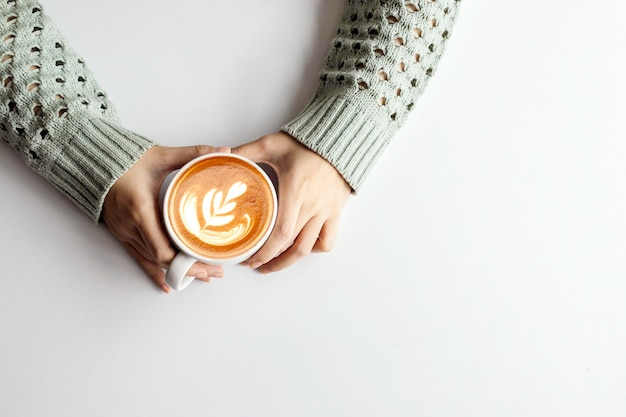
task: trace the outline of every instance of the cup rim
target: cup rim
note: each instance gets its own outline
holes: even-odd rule
[[[239,263],[247,259],[259,250],[267,240],[275,226],[278,210],[278,201],[275,186],[267,174],[257,163],[246,157],[236,154],[225,152],[215,152],[197,157],[188,162],[175,172],[166,186],[161,209],[162,211],[163,223],[172,242],[179,250],[201,262],[217,265],[226,265]],[[241,254],[230,258],[209,258],[201,255],[188,248],[178,237],[170,224],[168,210],[168,205],[172,190],[171,184],[173,184],[191,167],[201,161],[217,157],[227,157],[241,160],[258,172],[269,187],[271,192],[273,203],[273,211],[269,226],[265,232],[253,247]]]

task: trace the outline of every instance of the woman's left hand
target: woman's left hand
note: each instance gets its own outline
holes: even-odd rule
[[[246,157],[258,163],[266,163],[276,171],[279,183],[278,189],[279,207],[275,228],[262,248],[246,262],[253,268],[259,268],[262,273],[275,272],[288,267],[311,252],[326,252],[332,249],[337,233],[340,215],[352,189],[341,175],[330,163],[286,133],[278,132],[260,138],[252,142],[233,148],[232,152]]]

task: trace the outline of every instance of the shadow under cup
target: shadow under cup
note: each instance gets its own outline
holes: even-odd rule
[[[168,269],[165,279],[171,287],[180,291],[194,279],[185,275],[195,261],[213,264],[235,264],[247,259],[263,245],[274,227],[277,211],[277,200],[275,188],[270,178],[257,164],[241,156],[227,153],[213,153],[194,159],[168,178],[162,187],[162,214],[165,227],[171,240],[180,251]]]

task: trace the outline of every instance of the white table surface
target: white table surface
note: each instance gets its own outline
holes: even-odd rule
[[[103,226],[97,227],[23,163],[6,145],[0,149],[0,257],[0,415],[10,417],[148,416],[303,417],[406,417],[626,416],[626,129],[623,122],[626,97],[626,33],[623,29],[626,5],[616,0],[594,5],[578,0],[510,2],[466,0],[441,66],[404,128],[381,159],[361,193],[350,200],[344,212],[339,238],[332,254],[313,255],[284,272],[264,277],[241,266],[227,267],[227,278],[208,284],[195,283],[181,293],[160,294]],[[199,1],[111,0],[96,2],[49,0],[45,4],[75,49],[82,54],[115,103],[127,127],[167,145],[208,144],[236,145],[273,131],[299,111],[310,94],[344,4],[342,0]]]

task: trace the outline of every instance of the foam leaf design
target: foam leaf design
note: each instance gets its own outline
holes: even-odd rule
[[[200,213],[199,211],[197,194],[191,193],[183,197],[181,212],[184,223],[188,230],[202,241],[211,245],[227,245],[238,241],[248,234],[251,226],[251,217],[246,213],[234,224],[235,216],[233,212],[237,204],[235,200],[246,192],[247,186],[241,182],[235,182],[228,190],[224,199],[224,192],[214,189],[209,190],[202,199]],[[220,227],[230,225],[227,229]]]
[[[236,207],[236,202],[234,200],[244,194],[248,187],[243,183],[238,181],[231,185],[224,199],[224,193],[215,189],[210,190],[205,196],[203,200],[202,208],[205,221],[204,230],[208,227],[224,226],[234,220],[234,215],[230,214]]]

